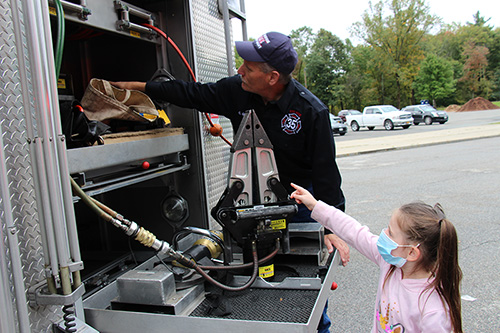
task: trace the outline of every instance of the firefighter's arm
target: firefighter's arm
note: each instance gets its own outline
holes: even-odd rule
[[[147,82],[129,81],[121,81],[117,82],[110,82],[112,85],[118,88],[122,89],[133,90],[137,90],[143,92],[145,91],[146,83]]]
[[[325,234],[324,240],[327,247],[329,253],[333,252],[333,247],[335,247],[339,253],[340,256],[342,261],[342,266],[346,266],[350,259],[350,251],[349,247],[345,241],[344,241],[336,235],[334,234]]]

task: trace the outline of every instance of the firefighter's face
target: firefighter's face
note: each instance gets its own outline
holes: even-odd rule
[[[258,62],[254,62],[245,60],[238,70],[238,74],[240,74],[242,81],[242,86],[243,90],[261,95],[264,95],[269,88],[270,81],[272,72],[268,73],[263,72]]]

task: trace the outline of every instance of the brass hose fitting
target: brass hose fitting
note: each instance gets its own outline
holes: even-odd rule
[[[141,226],[136,236],[135,240],[139,241],[142,244],[148,247],[152,247],[156,239],[156,236],[152,233],[142,227]]]

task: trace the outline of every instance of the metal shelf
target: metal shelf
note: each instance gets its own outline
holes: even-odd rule
[[[188,134],[177,134],[168,136],[107,144],[67,150],[69,174],[79,177],[82,189],[89,195],[95,195],[132,185],[179,171],[188,170],[190,166],[181,152],[189,150]],[[140,167],[140,163],[145,160],[151,162],[151,167],[145,170]]]
[[[157,33],[150,29],[139,24],[132,22],[130,18],[134,16],[134,21],[142,20],[146,23],[154,25],[156,18],[154,13],[127,3],[123,1],[113,0],[88,0],[74,1],[62,0],[62,4],[65,16],[65,19],[73,22],[102,30],[113,32],[125,36],[140,39],[160,45],[161,41]],[[51,15],[56,15],[53,0],[48,0]]]
[[[128,163],[138,160],[145,160],[151,158],[189,150],[188,134],[182,134],[155,138],[124,142],[88,147],[72,149],[68,150],[68,165],[70,174],[85,172],[98,169],[103,169]]]

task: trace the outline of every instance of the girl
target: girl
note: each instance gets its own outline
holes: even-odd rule
[[[299,204],[303,203],[312,213],[312,217],[339,236],[380,267],[380,273],[372,332],[462,332],[461,309],[461,302],[459,289],[462,273],[458,263],[458,244],[456,231],[452,223],[446,219],[439,203],[434,207],[418,202],[404,205],[394,212],[386,229],[382,230],[379,236],[374,235],[364,226],[343,212],[316,199],[306,190],[298,185],[292,184],[295,190],[290,196]]]

